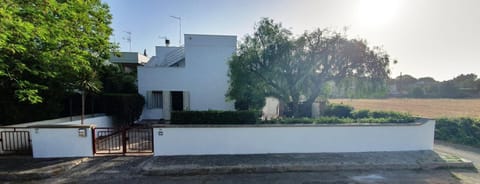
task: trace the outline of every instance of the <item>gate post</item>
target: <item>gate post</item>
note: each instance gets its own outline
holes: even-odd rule
[[[123,151],[123,155],[125,155],[127,151],[127,146],[126,148],[127,144],[127,136],[126,138],[127,132],[126,134],[127,130],[125,127],[122,131],[122,143]]]
[[[92,147],[93,153],[94,157],[96,153],[96,143],[95,139],[96,139],[95,131],[95,127],[91,128],[92,143],[93,149]]]

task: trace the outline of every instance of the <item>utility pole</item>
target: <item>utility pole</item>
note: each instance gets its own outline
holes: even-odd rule
[[[181,36],[181,17],[177,16],[179,17],[175,16],[170,16],[170,17],[178,20],[179,22],[179,46],[181,46],[181,39],[182,41]]]
[[[131,36],[132,32],[128,31],[124,31],[126,34],[127,32],[127,37],[123,37],[123,39],[127,41],[128,43],[129,41],[129,52],[131,52],[131,41],[132,43]]]

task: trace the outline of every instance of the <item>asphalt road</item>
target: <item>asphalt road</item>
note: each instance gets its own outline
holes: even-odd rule
[[[473,147],[454,144],[447,143],[442,141],[435,141],[434,150],[438,152],[442,152],[458,156],[462,158],[467,159],[473,162],[477,170],[478,171],[465,170],[458,169],[450,170],[451,174],[456,178],[465,183],[477,184],[480,183],[480,175],[478,172],[480,169],[480,148],[475,148]]]
[[[232,174],[208,175],[180,176],[145,176],[138,173],[139,169],[150,157],[97,157],[92,158],[85,162],[56,177],[43,180],[22,182],[25,183],[163,183],[167,184],[180,183],[211,183],[215,184],[225,183],[229,184],[242,183],[297,183],[306,184],[329,183],[437,183],[441,184],[454,183],[480,183],[480,174],[475,170],[451,170],[447,169],[433,170],[384,170],[362,171],[320,172],[298,172],[276,173],[254,173]],[[444,152],[462,157],[474,161],[478,168],[480,161],[480,151],[475,148],[461,146],[440,142],[436,142],[435,149],[437,151]]]

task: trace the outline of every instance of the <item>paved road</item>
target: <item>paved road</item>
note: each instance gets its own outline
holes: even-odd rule
[[[334,172],[300,172],[278,173],[262,173],[258,174],[254,173],[184,176],[144,176],[139,173],[139,169],[153,157],[96,157],[90,158],[85,162],[71,169],[67,172],[48,179],[28,182],[26,183],[164,183],[168,184],[179,183],[232,183],[298,183],[305,184],[328,183],[435,183],[451,183],[455,184],[459,183],[480,183],[480,176],[477,171],[471,170],[450,170],[446,169],[436,170],[386,170]],[[475,161],[480,160],[480,155],[475,148],[465,147],[438,142],[435,146],[435,151],[441,151],[460,156]]]
[[[142,176],[118,170],[97,170],[96,173],[90,173],[90,175],[85,175],[86,173],[74,176],[60,177],[42,181],[36,181],[32,183],[150,183],[173,184],[190,184],[188,183],[199,184],[208,183],[219,184],[228,183],[232,184],[241,183],[258,183],[262,184],[273,183],[283,183],[287,184],[294,183],[308,184],[327,183],[407,183],[412,184],[419,183],[452,184],[458,184],[462,183],[458,179],[454,178],[448,170],[415,171],[411,170],[379,171],[372,171],[362,172],[358,171],[338,172],[300,172],[278,173],[266,173],[258,174],[252,173],[248,174],[232,174],[210,175],[184,176]]]
[[[460,145],[448,143],[441,141],[435,141],[435,143],[434,150],[437,151],[446,153],[464,158],[474,162],[474,165],[478,168],[476,169],[480,169],[480,148],[476,148],[467,146]]]
[[[476,166],[477,170],[480,170],[480,148],[476,148],[467,146],[460,145],[448,143],[441,141],[435,141],[434,150],[438,152],[442,152],[461,157],[468,160],[473,161],[475,166]],[[480,183],[480,175],[478,171],[464,170],[455,169],[450,171],[453,177],[459,178],[462,183],[467,183],[476,184]]]

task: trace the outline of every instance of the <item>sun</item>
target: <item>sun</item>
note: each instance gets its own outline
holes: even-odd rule
[[[393,21],[399,10],[400,4],[402,0],[360,0],[358,4],[357,19],[358,23],[362,25],[371,27],[374,26],[381,26]]]

